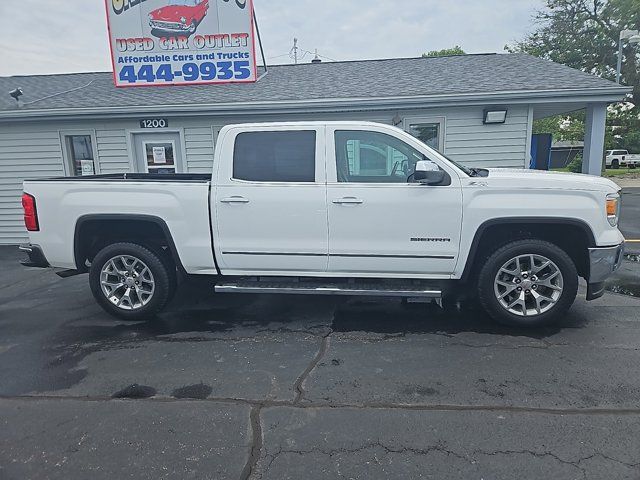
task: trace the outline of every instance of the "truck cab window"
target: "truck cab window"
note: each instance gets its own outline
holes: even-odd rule
[[[396,138],[386,134],[366,131],[335,131],[337,172],[338,181],[344,183],[406,183],[414,171],[416,162],[425,159],[424,155],[407,144]]]
[[[283,182],[310,183],[315,182],[316,158],[316,131],[279,131],[277,132],[251,132],[241,133],[236,137],[233,164],[233,179],[257,182]]]

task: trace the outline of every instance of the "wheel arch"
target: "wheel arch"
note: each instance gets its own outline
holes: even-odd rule
[[[133,214],[89,214],[78,218],[74,232],[74,259],[78,273],[84,273],[88,271],[86,261],[92,258],[102,246],[113,243],[122,242],[139,243],[148,247],[156,246],[165,249],[181,274],[186,275],[186,271],[182,263],[172,235],[168,226],[164,220],[156,216]],[[122,231],[128,227],[127,233]]]
[[[494,250],[511,241],[529,238],[537,238],[549,241],[561,248],[572,258],[581,276],[589,276],[588,249],[596,246],[595,236],[591,228],[585,221],[573,218],[550,217],[506,217],[487,220],[478,227],[474,236],[461,278],[462,281],[467,281],[476,273],[480,262],[486,255],[487,246],[491,245]],[[509,238],[509,234],[515,235]]]

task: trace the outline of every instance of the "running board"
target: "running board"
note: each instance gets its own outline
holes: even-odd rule
[[[417,285],[391,285],[341,284],[324,284],[314,283],[290,282],[238,281],[236,282],[223,282],[215,286],[215,293],[259,293],[282,294],[313,295],[373,296],[441,299],[442,295],[441,290]]]

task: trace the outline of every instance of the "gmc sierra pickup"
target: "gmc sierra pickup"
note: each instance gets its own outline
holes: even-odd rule
[[[31,243],[20,247],[29,254],[28,266],[54,267],[62,277],[88,272],[90,287],[98,303],[111,314],[129,320],[158,314],[172,297],[179,279],[187,275],[210,276],[215,292],[394,296],[438,299],[461,288],[474,292],[486,311],[498,322],[534,327],[558,320],[571,306],[578,291],[578,276],[587,280],[587,300],[603,295],[605,279],[621,265],[624,238],[617,227],[620,208],[619,188],[607,179],[583,175],[525,170],[468,168],[457,164],[402,130],[386,125],[359,122],[235,124],[221,129],[216,148],[212,176],[128,174],[30,180],[24,182],[23,206]]]

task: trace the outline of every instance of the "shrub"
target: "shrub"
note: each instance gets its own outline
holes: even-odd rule
[[[578,154],[567,166],[567,167],[570,172],[577,173],[581,173],[582,171],[582,164],[583,162],[582,155]]]

